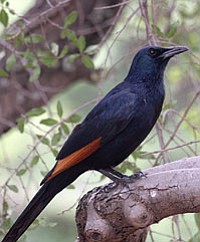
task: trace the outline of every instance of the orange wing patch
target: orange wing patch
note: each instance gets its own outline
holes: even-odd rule
[[[76,151],[70,155],[63,159],[58,161],[53,171],[49,177],[43,182],[45,183],[62,172],[77,164],[88,157],[93,153],[100,147],[100,143],[101,137],[100,137],[82,148]]]

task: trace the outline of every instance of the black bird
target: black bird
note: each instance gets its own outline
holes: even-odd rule
[[[181,46],[167,47],[152,46],[141,49],[134,58],[129,72],[124,81],[115,87],[91,110],[82,123],[77,126],[64,144],[57,157],[57,161],[55,165],[41,183],[42,186],[27,206],[1,242],[15,242],[25,231],[40,213],[54,197],[58,193],[75,180],[79,176],[83,173],[89,170],[97,170],[115,181],[124,177],[123,175],[115,171],[113,168],[123,161],[130,154],[136,149],[150,132],[159,116],[161,111],[165,95],[163,79],[164,71],[170,58],[178,54],[189,50],[185,47]]]

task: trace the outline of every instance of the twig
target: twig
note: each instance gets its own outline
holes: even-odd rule
[[[139,4],[141,12],[141,14],[144,20],[146,29],[146,34],[149,45],[156,45],[156,41],[157,42],[153,33],[150,23],[148,13],[148,7],[147,0],[139,0]]]
[[[168,148],[164,148],[160,150],[156,150],[151,152],[146,152],[143,154],[141,155],[144,156],[154,154],[160,154],[160,153],[169,151],[179,149],[177,148],[187,147],[191,145],[200,143],[200,140],[195,140],[197,141],[192,141],[184,144],[173,147]]]
[[[164,147],[164,149],[169,145],[174,138],[181,125],[184,121],[190,109],[197,98],[200,94],[200,89],[195,95],[186,109],[181,118],[179,122],[176,126],[173,133],[172,134],[169,139],[166,143]],[[157,157],[157,161],[160,158],[161,154]]]

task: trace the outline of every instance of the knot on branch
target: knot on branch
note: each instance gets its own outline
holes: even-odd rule
[[[126,195],[129,188],[123,187],[122,189],[121,185],[114,187],[112,182],[106,186],[95,189],[91,192],[85,195],[81,200],[77,209],[77,213],[76,220],[78,228],[79,237],[79,241],[96,242],[123,241],[125,237],[127,241],[145,241],[147,231],[146,227],[151,224],[153,219],[153,215],[146,209],[145,205],[143,205],[138,197],[133,195],[129,196]]]
[[[144,228],[151,224],[153,221],[153,214],[149,211],[148,211],[146,206],[140,202],[137,202],[133,200],[130,198],[128,198],[124,203],[124,207],[123,205],[124,211],[124,216],[128,224],[129,224],[135,228],[136,229]]]

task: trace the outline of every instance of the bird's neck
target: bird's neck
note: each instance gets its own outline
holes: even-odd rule
[[[137,88],[141,90],[143,89],[148,90],[155,90],[160,89],[162,92],[162,88],[164,91],[164,83],[163,72],[159,72],[161,73],[154,73],[154,75],[151,74],[153,73],[135,73],[131,75],[129,73],[128,75],[125,79],[124,81],[134,88],[134,89]]]
[[[148,75],[139,75],[138,77],[132,76],[127,76],[126,80],[125,78],[125,83],[128,83],[129,86],[134,93],[136,92],[139,94],[138,95],[142,96],[146,99],[148,99],[157,102],[158,106],[159,105],[164,102],[163,101],[165,96],[165,91],[164,84],[163,75],[154,75],[156,76]]]

